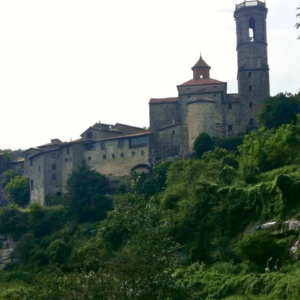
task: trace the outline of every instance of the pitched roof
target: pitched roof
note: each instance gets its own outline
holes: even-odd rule
[[[193,69],[199,67],[211,68],[202,58],[202,56],[200,56],[200,58],[196,64],[191,68]]]
[[[223,84],[224,82],[209,78],[202,78],[198,79],[193,79],[186,82],[178,86],[187,86],[202,85],[219,84]]]
[[[24,162],[25,160],[25,158],[21,157],[19,158],[15,159],[17,160],[11,161],[11,163],[15,163]]]
[[[150,104],[155,103],[165,103],[174,102],[178,102],[178,97],[174,97],[172,98],[154,98],[150,99],[150,103],[149,101]]]

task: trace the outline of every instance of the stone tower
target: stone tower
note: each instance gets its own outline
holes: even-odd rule
[[[238,64],[238,88],[240,100],[240,110],[239,131],[242,132],[248,129],[257,128],[258,124],[255,115],[256,112],[261,105],[264,99],[270,95],[269,80],[269,71],[267,51],[267,42],[266,25],[267,9],[265,3],[260,1],[245,1],[235,7],[234,17],[236,21],[237,42]]]

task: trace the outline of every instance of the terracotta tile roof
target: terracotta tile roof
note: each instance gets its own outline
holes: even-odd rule
[[[178,102],[178,97],[174,97],[172,98],[154,98],[150,99],[150,103],[149,101],[150,104],[155,103],[163,103],[174,102]]]
[[[178,86],[187,86],[202,85],[219,84],[223,84],[224,82],[209,78],[203,78],[199,79],[193,79],[184,83]]]
[[[240,100],[239,98],[239,94],[235,93],[236,94],[227,94],[226,97],[225,102],[236,102]]]
[[[23,157],[19,158],[15,159],[17,160],[11,161],[11,163],[15,163],[24,162],[25,160],[25,158],[21,158]]]
[[[193,69],[197,67],[200,67],[211,68],[202,58],[202,56],[200,56],[200,59],[198,61],[192,68]]]

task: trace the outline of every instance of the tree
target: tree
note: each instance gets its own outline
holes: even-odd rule
[[[17,176],[18,176],[18,172],[14,170],[10,169],[4,172],[5,182],[6,185],[14,178]]]
[[[298,29],[300,27],[300,23],[296,23],[295,27]],[[299,13],[295,16],[298,17],[300,18],[300,13]],[[299,10],[300,10],[300,6],[296,9]],[[300,36],[297,38],[300,39]]]
[[[294,123],[295,124],[297,120],[297,116],[300,112],[300,94],[294,95],[287,93],[281,93],[275,96],[265,99],[257,114],[257,116],[260,125],[265,127],[269,129],[272,128],[277,128],[284,124]]]
[[[67,180],[67,189],[69,200],[70,209],[72,216],[80,222],[94,221],[103,219],[105,216],[107,211],[111,209],[111,200],[107,197],[105,195],[108,189],[108,184],[107,180],[105,176],[91,169],[83,159],[82,164],[78,166],[76,170],[72,173],[71,177]]]
[[[200,133],[198,137],[196,139],[194,143],[194,149],[197,153],[197,154],[200,159],[204,153],[208,151],[210,151],[214,149],[214,142],[212,138],[206,133],[202,132],[204,133]]]
[[[20,206],[24,207],[29,203],[30,197],[29,183],[29,179],[24,176],[14,176],[6,186],[6,189],[9,199],[16,204],[20,205]]]

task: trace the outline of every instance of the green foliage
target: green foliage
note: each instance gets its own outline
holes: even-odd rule
[[[279,128],[281,125],[293,123],[294,125],[297,121],[297,116],[300,112],[300,93],[297,95],[285,94],[281,93],[275,96],[265,99],[257,114],[257,116],[260,126],[264,126],[268,129],[275,128]]]
[[[215,139],[216,147],[223,148],[229,151],[232,151],[237,152],[239,146],[242,144],[244,135],[237,135],[239,136],[234,136],[228,137],[221,139]]]
[[[295,162],[298,158],[299,140],[300,129],[299,124],[296,125],[288,124],[287,125],[283,125],[277,129],[265,130],[263,128],[244,137],[243,144],[239,148],[240,153],[239,158],[240,167],[245,177],[246,177],[249,169],[253,167],[257,168],[263,172]]]
[[[6,190],[10,201],[14,203],[23,207],[24,207],[28,204],[30,199],[29,180],[27,177],[23,176],[14,176],[9,182],[6,186]]]
[[[17,176],[18,176],[18,172],[14,170],[10,169],[8,170],[3,173],[5,178],[5,184],[7,185],[11,180]]]
[[[15,237],[20,237],[22,234],[27,232],[29,228],[28,223],[28,218],[27,214],[23,213],[25,212],[17,206],[15,205],[8,205],[10,206],[1,207],[0,210],[0,230],[1,234],[7,234],[11,235]]]
[[[194,149],[196,152],[199,158],[201,158],[204,153],[208,151],[212,151],[213,150],[215,145],[213,140],[208,134],[203,132],[204,133],[200,133],[198,137],[196,139],[194,143]]]
[[[11,160],[10,155],[10,151],[6,150],[5,150],[2,156],[2,170],[0,171],[5,171],[9,169],[10,169],[10,164]]]
[[[81,166],[80,164],[70,177],[67,182],[67,188],[69,200],[69,205],[71,214],[77,221],[82,222],[86,222],[98,220],[98,221],[102,220],[105,216],[107,211],[111,210],[111,201],[105,194],[108,189],[108,183],[106,177],[95,171],[90,169],[83,159]]]
[[[48,249],[50,256],[51,261],[54,263],[61,265],[65,263],[70,256],[72,251],[72,248],[70,244],[65,243],[63,239],[56,239],[49,245]]]
[[[281,257],[283,254],[283,249],[276,242],[274,235],[268,231],[257,231],[247,235],[241,240],[236,244],[235,250],[238,255],[244,260],[248,260],[257,264],[263,271],[266,266],[267,260],[271,257]]]

